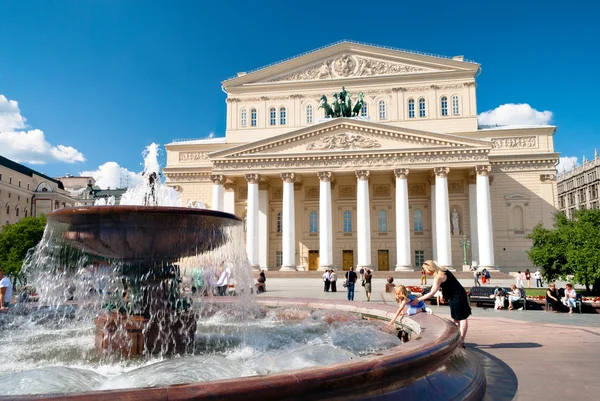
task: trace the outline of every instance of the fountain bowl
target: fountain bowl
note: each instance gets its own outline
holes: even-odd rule
[[[64,230],[63,238],[72,245],[87,252],[98,256],[136,262],[149,260],[166,262],[206,252],[223,245],[227,240],[226,227],[242,223],[239,218],[231,214],[213,210],[177,207],[149,206],[86,206],[61,209],[47,214],[48,226],[63,226]]]
[[[411,333],[411,340],[401,345],[367,356],[341,363],[273,374],[222,380],[147,388],[126,389],[79,393],[0,397],[0,400],[22,401],[27,400],[112,400],[116,401],[135,400],[243,400],[247,401],[278,400],[394,400],[418,399],[439,400],[482,400],[486,389],[486,379],[482,368],[478,361],[459,345],[459,333],[455,325],[448,320],[434,315],[419,314],[410,318],[403,317],[398,323]],[[259,297],[258,304],[271,308],[283,308],[294,307],[351,312],[358,314],[363,318],[387,321],[395,316],[396,306],[355,302],[351,303],[341,300],[295,299]],[[221,302],[234,302],[225,298]]]

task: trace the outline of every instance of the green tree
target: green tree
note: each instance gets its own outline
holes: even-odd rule
[[[42,238],[46,223],[46,219],[43,215],[40,218],[32,217],[25,218],[14,224],[5,226],[3,230],[0,234],[0,265],[3,269],[4,275],[16,277],[19,275],[23,262],[29,249],[34,247],[39,243]]]
[[[600,277],[600,210],[584,210],[574,211],[566,249],[567,269],[573,276],[574,281],[585,285],[587,290],[590,291],[590,285],[593,285],[595,293],[599,291]]]
[[[532,246],[528,252],[528,256],[532,263],[541,268],[543,277],[549,282],[566,276],[567,261],[566,256],[566,245],[564,238],[569,229],[570,222],[563,213],[555,213],[554,220],[554,229],[549,229],[545,228],[540,224],[536,225],[533,230],[527,237],[533,241]]]

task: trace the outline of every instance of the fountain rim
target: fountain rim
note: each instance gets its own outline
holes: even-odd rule
[[[101,206],[77,206],[56,210],[48,213],[47,217],[50,221],[55,219],[60,220],[61,217],[67,217],[73,215],[101,215],[105,214],[118,215],[133,213],[164,215],[179,215],[184,214],[190,216],[201,216],[222,218],[234,220],[240,222],[244,221],[241,218],[233,214],[221,211],[208,209],[165,206],[149,206],[127,205],[103,205]]]
[[[439,399],[481,400],[485,392],[486,379],[479,361],[469,357],[459,345],[460,335],[455,325],[447,319],[434,315],[420,314],[409,318],[400,318],[400,326],[426,327],[427,331],[421,331],[416,339],[376,354],[345,362],[266,375],[259,375],[197,383],[170,385],[158,387],[119,389],[77,393],[12,396],[0,396],[0,400],[22,401],[27,400],[98,400],[110,398],[116,401],[133,399],[156,400],[187,400],[238,399],[242,397],[247,400],[278,399],[363,399],[355,393],[363,391],[373,398],[390,396],[389,392],[406,390],[409,395],[420,392],[437,395]],[[351,312],[386,320],[393,319],[397,307],[391,305],[376,305],[358,302],[352,303],[336,300],[306,299],[288,299],[262,296],[256,303],[268,307],[296,307]],[[450,382],[454,386],[452,394],[443,392]],[[462,359],[464,364],[457,363],[456,359]]]

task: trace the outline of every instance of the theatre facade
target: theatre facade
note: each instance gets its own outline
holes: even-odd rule
[[[344,41],[223,81],[227,110],[226,137],[167,143],[167,167],[163,170],[168,184],[178,189],[184,202],[201,201],[213,209],[233,213],[244,219],[248,257],[253,267],[274,270],[322,270],[330,268],[368,267],[375,270],[417,270],[425,259],[435,259],[442,265],[461,270],[464,263],[464,241],[470,244],[466,251],[467,264],[509,271],[531,267],[526,252],[532,244],[526,237],[538,222],[550,227],[557,199],[555,166],[559,158],[553,147],[554,126],[478,127],[476,97],[480,65],[459,57],[442,57]]]

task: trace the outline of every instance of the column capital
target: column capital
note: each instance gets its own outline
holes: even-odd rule
[[[259,174],[255,173],[250,173],[252,174],[246,174],[245,177],[248,183],[251,184],[258,184],[259,182]]]
[[[284,182],[289,183],[293,183],[296,181],[296,177],[295,173],[281,173],[280,176]]]
[[[476,166],[475,167],[475,171],[478,176],[489,176],[489,174],[491,171],[491,166],[487,165],[478,165]]]
[[[394,174],[396,178],[405,179],[407,179],[407,177],[409,173],[409,169],[407,168],[401,168],[397,169],[394,169]]]
[[[210,177],[213,182],[213,183],[219,185],[223,185],[224,181],[224,175],[218,174],[214,174]]]
[[[223,186],[224,185],[225,190],[231,190],[235,188],[236,184],[236,180],[231,178],[225,178],[224,182]]]
[[[450,170],[450,168],[448,167],[435,167],[434,170],[435,177],[446,178]]]
[[[327,182],[331,182],[332,180],[332,172],[328,171],[325,171],[321,172],[317,172],[318,178],[319,176],[320,181]]]
[[[356,177],[357,175],[358,180],[368,180],[368,179],[370,172],[367,170],[357,170],[359,171],[355,171]]]

